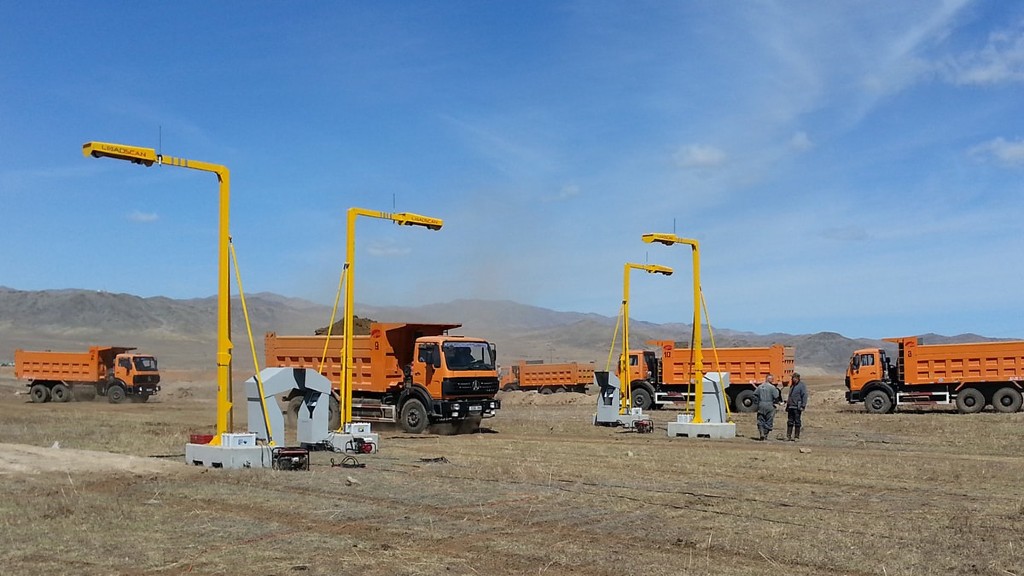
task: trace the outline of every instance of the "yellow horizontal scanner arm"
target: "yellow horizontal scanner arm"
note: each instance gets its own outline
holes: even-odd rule
[[[660,265],[642,264],[637,264],[631,263],[627,265],[631,268],[645,271],[649,273],[658,273],[666,275],[672,275],[674,271],[672,268]]]
[[[118,144],[101,142],[88,142],[83,145],[83,154],[86,158],[91,156],[96,158],[107,157],[130,161],[134,163],[150,166],[154,163],[158,162],[159,158],[155,149]]]
[[[642,235],[642,241],[646,243],[658,243],[666,245],[681,244],[686,244],[696,248],[697,244],[697,240],[682,238],[674,234],[660,233],[648,233]]]

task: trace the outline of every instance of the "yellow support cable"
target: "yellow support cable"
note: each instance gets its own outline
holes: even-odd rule
[[[242,286],[240,271],[237,259],[237,255],[231,238],[229,236],[228,243],[231,254],[231,258],[235,270],[240,296],[240,298],[254,364],[255,376],[257,382],[263,416],[267,432],[268,446],[274,446],[271,425],[269,419],[269,415],[264,394],[263,382],[260,373],[247,307]]]
[[[620,309],[614,331],[610,349],[606,365],[606,371],[610,371],[610,367],[612,356],[614,352],[615,346],[618,336],[618,332],[622,319],[622,308],[620,305]]]
[[[322,374],[332,333],[338,306],[345,280],[346,273],[348,269],[348,263],[345,263],[339,281],[338,289],[331,316],[328,328],[327,335],[318,371]]]
[[[705,298],[701,286],[700,296],[705,318],[707,322],[708,329],[713,352],[715,359],[715,371],[721,373],[721,368],[717,354],[717,348],[715,344],[712,328]],[[722,398],[725,404],[727,417],[731,422],[731,413],[727,398]],[[721,391],[723,395],[725,394],[724,387]]]

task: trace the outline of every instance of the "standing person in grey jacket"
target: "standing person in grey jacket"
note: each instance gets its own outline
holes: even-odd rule
[[[794,373],[792,377],[792,386],[789,392],[786,406],[788,418],[787,421],[787,440],[792,441],[799,440],[802,424],[802,413],[806,408],[809,398],[809,394],[806,385],[802,381],[799,373]]]
[[[768,375],[763,383],[757,386],[754,391],[758,402],[757,415],[757,424],[760,436],[758,439],[762,441],[768,438],[769,434],[772,430],[776,408],[774,407],[782,401],[780,390],[773,384],[773,375]]]

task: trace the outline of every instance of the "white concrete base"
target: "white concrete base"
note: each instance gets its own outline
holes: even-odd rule
[[[370,432],[364,433],[346,433],[330,432],[327,436],[326,440],[335,451],[353,454],[362,453],[378,453],[380,442],[379,434]],[[357,444],[356,440],[357,438],[362,440],[364,444],[369,444],[372,448],[370,452],[356,452]]]
[[[207,444],[199,444],[187,443],[185,449],[185,457],[186,463],[213,468],[272,468],[271,448],[264,446],[214,446]]]
[[[667,435],[671,438],[681,437],[719,439],[736,438],[736,428],[735,423],[704,423],[680,422],[672,422],[667,425]]]

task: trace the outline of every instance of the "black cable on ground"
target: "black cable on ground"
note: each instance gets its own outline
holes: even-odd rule
[[[358,461],[355,457],[348,455],[343,458],[340,462],[336,463],[333,457],[330,459],[331,467],[354,468],[365,468],[366,464]]]

